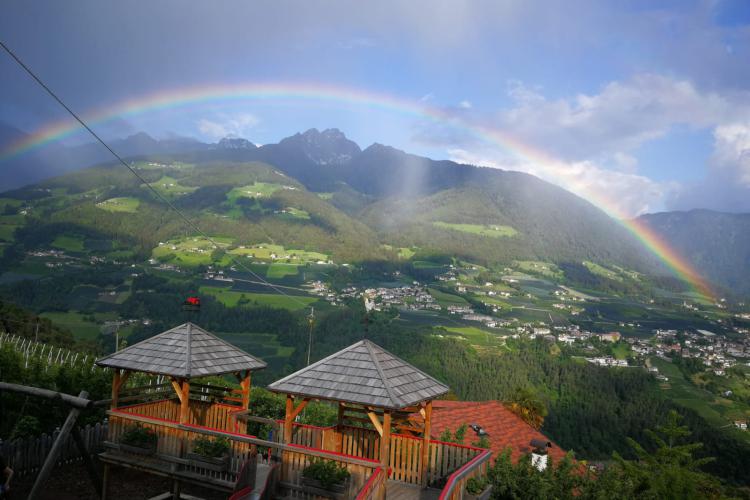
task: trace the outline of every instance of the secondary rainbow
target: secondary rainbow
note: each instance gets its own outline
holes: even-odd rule
[[[234,85],[220,84],[170,89],[126,100],[82,114],[82,118],[91,126],[100,125],[116,118],[126,118],[145,113],[203,103],[242,100],[270,101],[282,99],[329,102],[339,107],[350,105],[381,109],[449,125],[468,132],[483,141],[497,146],[519,158],[532,163],[550,178],[562,180],[563,186],[583,196],[617,220],[633,234],[680,278],[688,283],[703,296],[713,299],[714,294],[708,282],[674,249],[645,224],[629,218],[620,212],[616,204],[603,193],[597,192],[591,188],[559,177],[563,164],[539,149],[521,141],[505,131],[470,122],[455,114],[420,101],[354,88],[313,83],[281,83],[273,82]],[[16,157],[24,153],[70,136],[81,130],[80,126],[72,120],[65,120],[44,126],[32,134],[6,148],[0,155],[0,162]]]

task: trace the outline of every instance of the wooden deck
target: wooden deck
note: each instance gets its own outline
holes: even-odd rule
[[[386,484],[386,497],[390,500],[436,500],[440,497],[441,490],[432,488],[423,489],[421,486],[393,480],[388,480]]]

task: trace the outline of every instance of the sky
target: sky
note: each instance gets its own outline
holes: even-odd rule
[[[230,134],[264,145],[309,128],[339,128],[363,147],[378,142],[430,157],[532,173],[592,200],[608,199],[605,209],[616,217],[630,217],[649,212],[703,208],[734,212],[750,212],[750,2],[743,0],[636,0],[627,2],[594,0],[393,1],[365,2],[309,1],[76,1],[6,0],[0,8],[0,38],[75,110],[85,117],[128,100],[202,87],[262,85],[271,88],[328,88],[333,93],[379,96],[361,100],[286,94],[209,99],[119,116],[93,127],[108,139],[144,131],[156,137],[187,136],[213,143]],[[0,122],[32,134],[51,123],[69,118],[6,54],[0,53]],[[65,145],[91,141],[82,132],[65,138]]]

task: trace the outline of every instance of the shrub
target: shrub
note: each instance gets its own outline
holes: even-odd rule
[[[158,437],[154,430],[136,424],[135,426],[131,426],[121,435],[120,442],[128,445],[146,448],[152,447],[156,444]]]
[[[206,438],[197,438],[193,443],[193,452],[202,456],[212,458],[218,458],[224,456],[230,450],[230,444],[228,439],[224,437],[214,439]]]
[[[303,470],[303,476],[310,479],[318,480],[324,488],[329,489],[332,485],[341,484],[349,478],[350,474],[344,466],[340,466],[336,462],[329,460],[315,460]]]
[[[466,485],[466,492],[472,495],[478,495],[484,491],[488,484],[488,480],[486,476],[480,476],[478,477],[473,477],[467,480]]]

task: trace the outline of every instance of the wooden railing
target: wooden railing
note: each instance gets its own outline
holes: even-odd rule
[[[364,486],[360,491],[355,500],[381,500],[385,499],[386,483],[388,474],[382,467],[378,467],[372,474]]]
[[[285,444],[264,440],[245,434],[234,432],[234,420],[231,414],[238,408],[214,403],[215,408],[208,408],[191,414],[205,417],[219,425],[226,423],[228,417],[231,424],[223,426],[228,428],[210,427],[194,423],[180,424],[174,420],[155,415],[175,415],[175,402],[167,400],[122,408],[109,411],[109,446],[114,449],[126,427],[137,424],[155,431],[158,437],[155,459],[182,465],[187,471],[227,485],[234,481],[248,453],[256,446],[274,449],[283,456],[282,465],[282,486],[295,498],[310,498],[314,497],[303,484],[301,471],[316,459],[327,459],[347,468],[351,475],[345,495],[348,499],[355,497],[368,482],[371,475],[381,466],[377,461],[324,450],[318,447],[323,438],[323,432],[327,429],[313,426],[299,426],[293,440],[300,442],[307,442],[317,446],[308,446],[301,444]],[[221,473],[201,468],[185,458],[185,452],[194,440],[202,435],[225,437],[231,442],[229,470]]]
[[[491,454],[490,450],[483,450],[478,454],[474,458],[454,472],[449,476],[445,486],[442,491],[439,500],[462,500],[464,496],[466,483],[470,478],[485,475],[488,467]]]
[[[202,432],[221,432],[230,437],[232,445],[231,466],[228,473],[219,477],[214,474],[205,473],[229,482],[238,471],[250,448],[242,444],[253,438],[263,449],[272,449],[278,459],[281,449],[285,450],[282,473],[288,490],[301,491],[301,472],[311,461],[322,454],[345,465],[352,473],[350,492],[352,497],[365,486],[374,470],[380,465],[380,435],[374,430],[343,425],[339,436],[336,427],[321,427],[294,423],[291,445],[283,445],[283,430],[279,428],[272,442],[249,436],[243,432],[246,428],[236,416],[240,410],[237,406],[191,400],[189,418],[186,426],[178,423],[179,403],[175,398],[122,407],[110,412],[110,441],[116,441],[126,426],[138,422],[157,431],[160,436],[157,452],[169,456],[182,456],[193,440]],[[423,478],[422,457],[423,439],[394,433],[391,437],[390,455],[388,459],[388,471],[383,480],[391,479],[412,484],[441,484],[448,478],[446,498],[458,498],[454,493],[462,494],[467,479],[485,471],[489,453],[479,448],[459,444],[430,440],[426,471],[427,477]]]

